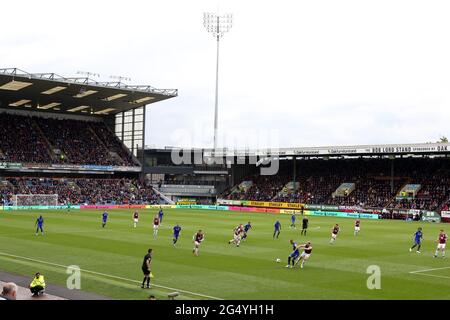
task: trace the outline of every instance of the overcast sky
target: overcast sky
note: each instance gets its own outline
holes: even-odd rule
[[[234,26],[221,42],[219,104],[219,146],[251,148],[423,142],[436,141],[442,135],[449,136],[450,104],[450,1],[380,0],[375,1],[353,0],[279,0],[275,1],[237,0],[166,0],[120,1],[80,0],[75,2],[42,0],[15,0],[1,3],[0,67],[17,67],[30,72],[54,72],[64,76],[75,76],[78,70],[96,72],[102,76],[97,80],[109,80],[110,75],[128,76],[133,80],[129,84],[149,84],[158,88],[179,88],[179,97],[149,106],[146,133],[147,144],[157,146],[185,146],[212,147],[214,109],[215,65],[215,41],[203,27],[203,11],[217,11],[234,14]]]

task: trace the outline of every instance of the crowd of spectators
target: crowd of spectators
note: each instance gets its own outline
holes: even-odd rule
[[[8,177],[2,179],[0,186],[0,204],[13,204],[13,195],[20,194],[58,194],[58,204],[63,205],[70,203],[75,205],[80,204],[93,204],[97,205],[104,204],[159,204],[159,196],[155,193],[151,187],[146,187],[137,180],[133,179],[97,179],[79,178],[75,179],[59,178],[44,178],[22,177]]]
[[[430,210],[440,210],[450,207],[450,159],[408,158],[394,160],[394,167],[389,159],[378,159],[332,160],[328,161],[318,160],[301,161],[297,166],[295,179],[298,187],[287,191],[286,184],[293,180],[292,167],[280,167],[279,174],[272,176],[261,176],[257,175],[246,177],[243,181],[252,181],[252,186],[246,191],[238,192],[235,187],[223,195],[227,199],[288,202],[312,204],[323,204],[343,206],[359,206],[369,208],[407,209]],[[414,197],[399,197],[399,191],[407,184],[420,184],[420,189]],[[347,195],[339,196],[333,194],[342,183],[355,183],[355,189]],[[291,173],[287,174],[290,169]]]
[[[34,117],[6,114],[0,114],[0,161],[9,162],[53,164],[113,165],[120,166],[135,166],[136,164],[131,154],[111,131],[101,122],[90,122],[78,120]]]
[[[130,153],[126,150],[120,141],[117,136],[116,136],[108,129],[104,123],[93,123],[89,125],[93,131],[106,147],[110,151],[115,152],[120,158],[122,162],[121,164],[125,166],[131,166],[135,165]]]
[[[32,118],[13,115],[8,115],[2,114],[0,117],[0,161],[16,162],[20,163],[24,162],[45,163],[50,163],[52,160],[49,153],[48,146],[43,138],[39,133],[33,123]]]

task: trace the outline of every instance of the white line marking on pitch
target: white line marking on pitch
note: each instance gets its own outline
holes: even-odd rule
[[[448,276],[435,275],[431,274],[421,273],[413,273],[416,275],[427,276],[432,277],[443,278],[450,279],[450,277]]]
[[[431,271],[438,270],[449,269],[450,267],[450,266],[448,267],[444,267],[438,268],[428,269],[422,270],[412,271],[408,272],[413,274],[415,273],[419,273]]]
[[[180,292],[197,296],[216,300],[224,300],[224,299],[197,293],[189,291],[173,288],[160,285],[157,285],[152,283],[152,286],[170,290],[178,291]],[[0,255],[2,255],[20,259],[27,260],[44,264],[51,265],[64,268],[67,268],[68,266],[63,265],[44,261],[25,257],[21,256],[14,255],[2,252],[0,252]],[[82,271],[88,273],[99,275],[106,277],[118,279],[136,283],[140,283],[140,281],[121,277],[102,273],[83,269],[79,269]]]

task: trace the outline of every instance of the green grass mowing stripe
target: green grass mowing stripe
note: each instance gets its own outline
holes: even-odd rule
[[[70,266],[67,266],[50,262],[19,256],[3,252],[0,252],[0,256],[1,255],[18,259],[26,260],[39,263],[41,264],[45,264],[58,267],[65,268],[67,269]],[[164,286],[158,285],[152,283],[152,287],[153,286],[164,289],[170,290],[177,291],[188,294],[214,300],[223,300],[223,299],[216,297],[211,296],[193,292],[185,290]],[[84,269],[80,269],[80,271],[88,273],[105,277],[137,283],[141,283],[141,281],[130,279],[98,272]]]

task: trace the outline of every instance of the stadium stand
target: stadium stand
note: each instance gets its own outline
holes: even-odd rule
[[[101,122],[92,122],[69,119],[59,119],[21,116],[21,115],[2,114],[0,118],[0,161],[54,164],[75,164],[129,166],[137,165],[129,152],[112,132]]]
[[[7,177],[0,180],[0,204],[8,205],[12,203],[12,196],[15,194],[58,194],[58,198],[59,204],[92,204],[96,205],[109,204],[155,204],[159,203],[159,198],[151,187],[147,187],[141,184],[138,180],[132,179],[115,179],[71,178],[46,178],[24,177]]]
[[[389,160],[385,159],[356,160],[311,160],[303,161],[296,167],[298,188],[286,193],[286,184],[294,179],[292,173],[288,175],[289,167],[280,168],[279,174],[272,176],[260,176],[256,175],[246,177],[241,181],[252,181],[251,187],[246,191],[241,191],[236,187],[227,190],[223,195],[224,199],[241,200],[296,202],[311,204],[324,204],[346,206],[359,206],[371,208],[438,210],[448,208],[450,204],[450,170],[448,159],[413,158],[395,159],[395,174],[391,176]],[[421,186],[415,197],[402,197],[399,193],[400,189],[407,184],[416,184]],[[356,188],[345,196],[332,196],[336,189],[343,183],[354,184]]]

